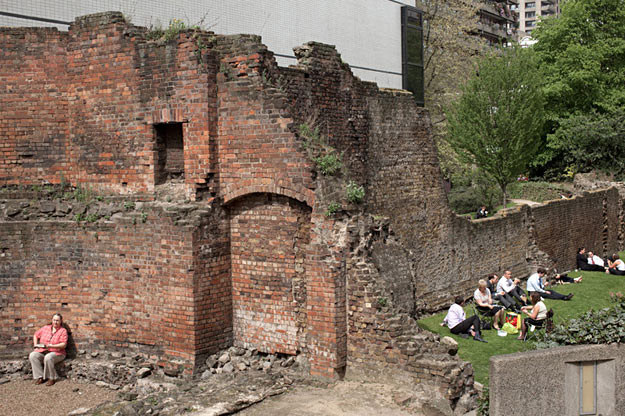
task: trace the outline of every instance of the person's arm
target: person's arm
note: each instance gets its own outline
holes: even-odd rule
[[[538,302],[532,309],[529,315],[532,319],[536,319],[537,316],[539,312],[540,308],[538,304]]]
[[[63,349],[67,346],[67,342],[68,338],[67,332],[64,328],[60,328],[59,330],[55,345],[51,343],[46,346],[46,348],[50,348]]]
[[[39,342],[38,335],[37,337],[38,332],[36,332],[33,336],[33,347],[35,347]]]

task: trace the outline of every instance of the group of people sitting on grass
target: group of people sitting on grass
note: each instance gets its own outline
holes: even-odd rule
[[[512,279],[512,273],[507,269],[501,279],[495,274],[489,275],[487,280],[481,278],[473,297],[477,309],[484,317],[493,317],[493,329],[500,330],[504,324],[506,310],[527,316],[522,322],[520,335],[518,339],[524,339],[528,329],[529,325],[542,325],[547,316],[548,311],[542,300],[543,298],[567,301],[573,299],[573,294],[563,295],[554,290],[545,288],[549,283],[542,280],[547,272],[544,268],[540,268],[527,279],[527,291],[529,295],[529,301],[525,291],[521,288],[519,279]],[[451,332],[462,337],[472,336],[476,341],[487,342],[481,336],[480,330],[482,326],[478,316],[474,315],[467,319],[463,309],[464,301],[463,296],[457,296],[449,310],[441,325],[449,327]],[[578,283],[582,281],[582,277],[572,278],[565,274],[556,274],[556,281],[564,283]],[[498,301],[500,305],[495,305],[494,300]]]
[[[585,271],[598,271],[616,275],[625,275],[625,264],[616,253],[610,257],[605,259],[605,260],[595,255],[590,251],[586,252],[585,246],[578,249],[577,260],[577,269]],[[605,266],[606,262],[608,266]]]

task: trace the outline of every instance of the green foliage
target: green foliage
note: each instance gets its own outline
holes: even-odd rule
[[[625,320],[625,298],[621,292],[611,293],[611,298],[615,306],[598,310],[591,310],[579,317],[555,326],[554,330],[549,333],[539,333],[539,342],[536,343],[536,349],[549,348],[562,345],[593,344],[601,344],[620,343],[625,342],[625,326],[622,325]]]
[[[474,212],[482,205],[482,196],[477,188],[470,186],[461,186],[452,188],[448,194],[449,207],[455,212],[459,214],[462,214]]]
[[[547,137],[547,145],[536,160],[536,164],[552,177],[561,177],[567,168],[573,165],[575,169],[587,170],[589,165],[599,164],[602,168],[609,165],[611,158],[623,158],[622,148],[619,156],[599,148],[610,139],[603,128],[611,124],[610,119],[619,119],[618,114],[625,103],[625,19],[625,3],[621,0],[569,0],[561,3],[561,15],[556,19],[544,19],[531,34],[539,41],[532,47],[538,57],[545,77],[544,91],[547,102],[546,111],[550,126],[550,133]],[[587,138],[591,136],[592,130],[596,130],[600,142],[596,147],[588,146]],[[576,149],[575,144],[580,141],[583,148]],[[576,133],[581,133],[582,137],[576,140]],[[581,154],[590,149],[590,155]],[[591,124],[586,132],[585,123]]]
[[[330,152],[314,158],[315,163],[323,175],[333,175],[341,169],[342,165],[340,157],[334,151],[330,151]]]
[[[477,412],[478,416],[489,416],[489,388],[485,386],[482,392],[478,397],[477,401],[478,403],[478,407]]]
[[[88,187],[83,188],[81,187],[77,187],[73,192],[71,195],[71,199],[73,199],[80,202],[87,202],[91,201],[94,197],[95,195],[93,191]]]
[[[75,222],[79,222],[84,221],[85,217],[84,214],[79,213],[74,216],[74,220]]]
[[[333,215],[337,212],[342,208],[341,204],[336,202],[333,202],[328,205],[327,209],[324,214],[327,217],[329,217]]]
[[[134,210],[136,205],[135,206],[135,202],[131,201],[128,201],[124,203],[124,209],[127,211]]]
[[[387,306],[388,304],[388,299],[385,297],[379,297],[377,301],[378,306],[382,308]]]
[[[146,222],[148,217],[148,213],[146,212],[142,212],[141,215],[141,219],[142,223],[145,223]]]
[[[89,214],[85,217],[85,221],[92,223],[97,221],[99,218],[98,214],[92,213],[90,214]]]
[[[585,114],[576,114],[561,120],[559,128],[549,138],[549,148],[561,156],[560,160],[561,164],[574,173],[581,172],[586,172],[596,169],[606,173],[616,175],[619,180],[625,176],[625,110],[621,108],[613,112],[601,114],[595,111]]]
[[[351,203],[355,203],[357,204],[362,202],[364,198],[365,194],[364,187],[359,185],[353,181],[349,181],[347,185],[346,194],[347,200]]]
[[[549,200],[560,199],[562,194],[567,194],[570,192],[569,188],[553,183],[541,181],[530,181],[528,182],[513,182],[508,188],[510,198],[527,200],[539,202],[543,202]]]
[[[167,42],[177,38],[179,34],[183,31],[191,28],[184,23],[181,19],[171,19],[168,26],[165,30],[159,25],[150,28],[146,34],[146,39],[151,40],[162,40]]]
[[[343,167],[340,156],[333,147],[329,145],[324,137],[320,134],[318,126],[312,127],[312,123],[304,123],[299,126],[299,133],[302,138],[304,138],[304,147],[309,153],[321,173],[326,176],[336,174]]]
[[[504,206],[506,202],[506,187],[520,174],[526,171],[529,163],[535,155],[539,147],[544,124],[543,114],[544,100],[541,89],[540,78],[535,57],[528,51],[516,47],[506,49],[499,54],[492,53],[479,62],[476,75],[469,79],[462,89],[462,96],[450,106],[447,112],[449,130],[447,140],[463,162],[477,166],[498,184],[503,194]]]
[[[299,125],[299,132],[301,136],[306,140],[304,144],[307,149],[311,144],[321,144],[321,136],[318,127],[312,127],[310,123],[304,123]]]

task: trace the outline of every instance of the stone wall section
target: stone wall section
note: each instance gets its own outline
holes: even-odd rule
[[[410,254],[395,237],[387,220],[380,221],[370,216],[362,216],[352,220],[348,225],[351,248],[347,266],[348,330],[348,362],[366,364],[372,361],[383,362],[390,366],[408,371],[415,382],[436,385],[454,408],[461,398],[466,401],[474,401],[476,393],[473,384],[473,370],[470,364],[462,362],[455,354],[457,345],[440,342],[439,336],[418,328],[414,316],[408,311],[403,287],[399,287],[396,276],[409,276],[415,273],[413,264],[409,261]]]

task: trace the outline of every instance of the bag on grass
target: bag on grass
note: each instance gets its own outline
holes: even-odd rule
[[[515,334],[519,332],[518,329],[509,322],[507,322],[502,326],[502,330],[506,332],[508,334]]]

